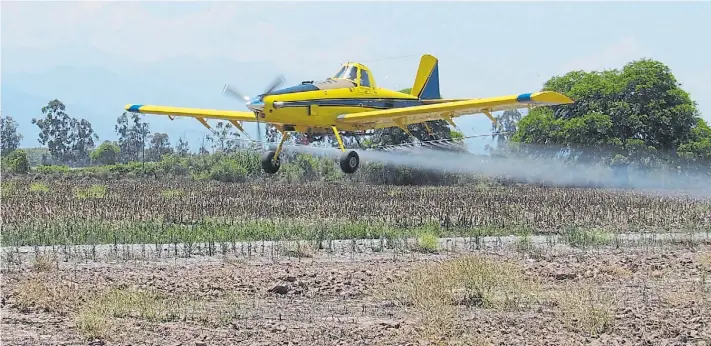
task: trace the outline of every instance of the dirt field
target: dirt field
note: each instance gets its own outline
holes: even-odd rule
[[[559,245],[552,247],[522,238],[506,244],[493,242],[479,250],[426,252],[361,251],[337,253],[307,248],[280,258],[221,256],[124,261],[64,262],[59,255],[35,255],[26,253],[21,266],[4,269],[2,298],[2,344],[9,345],[390,345],[456,344],[467,345],[711,345],[711,244],[708,239],[692,242],[672,241],[656,246],[612,246],[581,249]]]
[[[640,193],[524,186],[428,187],[232,184],[198,182],[18,180],[2,183],[2,345],[490,345],[711,345],[711,202],[682,196],[644,195]]]

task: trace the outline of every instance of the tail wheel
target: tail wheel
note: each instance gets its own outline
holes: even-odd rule
[[[278,157],[275,161],[274,158],[276,151],[268,151],[262,156],[261,163],[262,168],[265,172],[269,174],[273,174],[277,173],[280,167],[280,161]]]
[[[343,154],[340,159],[340,167],[344,173],[349,174],[356,172],[359,166],[359,158],[358,154],[354,151],[350,151]]]

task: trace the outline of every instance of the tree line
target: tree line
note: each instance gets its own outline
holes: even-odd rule
[[[603,164],[616,169],[665,169],[685,173],[711,173],[711,129],[703,119],[690,95],[681,87],[668,66],[656,60],[642,59],[628,63],[621,68],[601,71],[572,71],[562,76],[555,76],[545,82],[542,89],[560,92],[574,99],[574,104],[534,108],[525,116],[516,110],[502,112],[492,127],[496,144],[487,147],[490,156],[515,156],[559,158],[566,161]],[[104,141],[97,147],[98,138],[87,120],[69,117],[62,101],[53,100],[40,110],[43,116],[32,121],[40,130],[39,143],[48,148],[48,155],[41,160],[43,165],[103,166],[136,162],[161,162],[203,155],[233,155],[247,146],[231,123],[221,121],[201,144],[197,153],[190,153],[187,141],[180,137],[173,147],[166,133],[151,133],[150,125],[144,122],[139,114],[125,112],[117,118],[115,126],[117,141]],[[22,138],[12,117],[3,117],[1,124],[3,166],[12,171],[28,171],[16,151]],[[370,148],[413,142],[413,138],[398,127],[376,130],[369,138],[346,140],[348,147]],[[428,122],[437,139],[450,139],[463,136],[451,128],[444,120]],[[430,139],[423,124],[409,125],[409,131],[419,140]],[[277,131],[266,125],[264,134],[268,142],[276,142]]]
[[[54,99],[41,109],[41,117],[32,119],[32,124],[36,125],[40,131],[38,142],[47,149],[40,159],[40,166],[63,166],[78,168],[101,165],[128,164],[134,162],[159,162],[169,154],[184,158],[192,155],[231,154],[243,149],[255,148],[242,138],[240,132],[229,122],[220,121],[204,139],[196,153],[191,153],[186,139],[181,136],[173,147],[167,133],[152,133],[150,126],[139,113],[123,112],[117,119],[114,128],[117,137],[116,141],[106,140],[96,147],[98,137],[89,121],[69,116],[66,106],[59,100]],[[1,151],[7,172],[23,173],[30,171],[26,152],[18,149],[23,136],[19,133],[17,123],[11,116],[1,118],[0,124],[2,137]],[[377,130],[368,140],[360,141],[359,137],[347,134],[343,136],[346,146],[353,148],[371,148],[379,146],[400,144],[415,140],[399,128]],[[430,128],[437,139],[448,139],[462,136],[458,132],[451,130],[444,120],[430,122]],[[419,140],[428,140],[428,134],[424,125],[418,124],[410,127],[409,131]],[[265,142],[277,142],[279,133],[275,128],[267,124],[264,129]],[[296,134],[291,141],[299,143],[304,143],[303,134]],[[331,146],[337,146],[337,141],[328,134],[325,139]],[[48,168],[39,168],[45,172]],[[402,92],[410,92],[407,88]]]

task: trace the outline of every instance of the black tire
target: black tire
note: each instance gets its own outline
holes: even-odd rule
[[[347,174],[351,174],[357,171],[359,164],[359,158],[358,154],[354,151],[349,151],[349,152],[342,154],[340,158],[340,166],[343,172]]]
[[[269,174],[273,174],[277,173],[280,167],[280,161],[278,157],[275,162],[273,159],[277,151],[268,151],[262,156],[261,163],[262,168],[265,172]]]

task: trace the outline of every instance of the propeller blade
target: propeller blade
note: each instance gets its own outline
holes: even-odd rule
[[[232,96],[236,97],[246,102],[249,102],[249,97],[245,96],[244,96],[240,93],[234,88],[232,88],[229,84],[225,84],[224,88],[223,89],[223,94],[228,94]]]
[[[248,96],[244,96],[235,89],[226,83],[223,89],[223,94],[227,94],[231,96],[242,100],[246,102],[250,102],[250,98]],[[285,82],[284,76],[278,75],[275,79],[266,90],[262,95],[268,95],[276,89]],[[263,147],[262,137],[262,133],[261,122],[258,115],[255,113],[256,123],[257,121],[258,141]],[[269,127],[265,127],[265,132]]]
[[[282,84],[284,81],[284,80],[283,76],[278,76],[272,83],[265,93],[263,94],[267,95],[269,94]]]
[[[260,123],[261,122],[257,121],[258,135],[258,140],[260,144],[261,145],[263,146],[262,140],[262,136]]]

